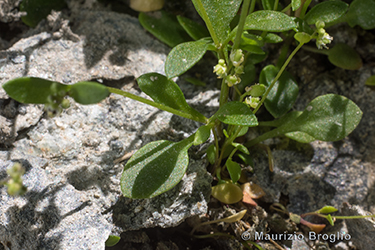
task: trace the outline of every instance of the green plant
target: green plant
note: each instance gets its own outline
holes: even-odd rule
[[[173,16],[164,12],[159,20],[140,13],[139,21],[150,31],[173,48],[167,58],[165,65],[166,76],[156,73],[150,73],[140,76],[137,81],[141,90],[153,99],[152,101],[118,89],[108,87],[92,82],[79,82],[72,85],[67,85],[39,78],[25,77],[11,80],[2,86],[9,96],[22,103],[45,104],[50,115],[54,115],[70,105],[67,96],[72,97],[77,103],[84,104],[98,103],[112,93],[124,96],[203,124],[193,135],[179,142],[162,140],[149,143],[136,152],[125,165],[121,180],[121,189],[125,197],[136,198],[151,198],[167,191],[178,184],[185,173],[189,162],[188,149],[194,145],[198,145],[208,141],[212,132],[214,141],[207,151],[208,160],[212,164],[211,171],[219,181],[213,188],[213,195],[220,200],[229,203],[235,203],[242,199],[241,189],[238,184],[241,176],[241,161],[246,164],[252,161],[249,155],[253,146],[269,138],[284,135],[290,138],[304,143],[316,140],[331,141],[341,140],[355,129],[361,119],[362,113],[355,103],[343,96],[332,94],[320,96],[311,101],[303,111],[290,111],[298,95],[298,85],[286,68],[299,49],[315,38],[318,49],[326,48],[332,39],[324,29],[325,25],[337,22],[346,12],[347,4],[338,1],[322,2],[307,12],[310,1],[303,2],[294,0],[281,11],[279,1],[267,0],[262,1],[263,10],[254,11],[256,1],[244,0],[221,1],[201,0],[192,0],[195,8],[206,24],[206,28],[186,18]],[[218,63],[214,68],[214,72],[221,81],[220,107],[214,115],[208,118],[188,105],[181,90],[172,78],[182,75],[200,60],[208,50],[217,55]],[[255,65],[265,58],[266,53],[263,49],[267,43],[279,43],[285,39],[277,65],[269,65],[263,68],[259,77],[259,84],[253,84],[255,79]],[[276,128],[243,144],[236,142],[237,138],[246,134],[249,127],[269,126]],[[257,112],[263,105],[276,120],[258,122]],[[287,52],[290,46],[295,47],[288,57]],[[235,16],[241,7],[240,17]],[[195,41],[187,41],[189,36]]]
[[[287,209],[282,205],[278,203],[276,203],[271,206],[271,209],[275,210],[288,215],[293,222],[307,226],[308,228],[316,233],[320,233],[326,226],[325,224],[315,224],[310,222],[303,219],[304,218],[308,216],[315,216],[320,217],[326,219],[331,226],[334,226],[334,222],[338,219],[353,219],[374,218],[375,216],[375,215],[367,215],[345,216],[332,216],[331,214],[338,211],[339,210],[332,206],[325,206],[322,208],[316,211],[307,213],[300,215],[292,213],[288,213]]]

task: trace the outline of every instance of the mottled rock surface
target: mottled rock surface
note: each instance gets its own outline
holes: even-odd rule
[[[141,147],[151,141],[165,139],[177,141],[187,137],[198,128],[199,124],[113,94],[98,105],[81,106],[73,102],[70,108],[57,117],[49,119],[45,116],[42,105],[23,105],[10,100],[1,87],[0,136],[3,148],[0,154],[0,176],[5,179],[7,170],[15,161],[21,161],[27,170],[23,181],[29,192],[23,197],[8,197],[5,187],[1,187],[0,204],[1,215],[0,224],[0,241],[11,245],[16,249],[104,249],[104,243],[109,234],[118,234],[125,231],[149,227],[175,227],[190,216],[204,214],[207,210],[207,200],[210,194],[211,176],[205,171],[206,164],[198,147],[191,150],[191,158],[187,173],[176,187],[164,194],[153,199],[133,200],[122,197],[119,184],[122,171],[122,164],[115,164],[114,160]],[[20,76],[35,76],[70,84],[79,81],[94,80],[146,97],[137,87],[134,79],[147,72],[164,73],[164,62],[169,49],[146,33],[135,18],[123,14],[101,11],[82,11],[75,18],[75,25],[71,29],[73,34],[63,34],[59,38],[45,31],[23,39],[7,50],[0,52],[3,58],[0,64],[0,84]],[[185,84],[184,90],[193,100],[187,100],[207,115],[217,108],[216,91]]]

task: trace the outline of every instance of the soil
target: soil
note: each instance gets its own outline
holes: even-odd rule
[[[115,247],[105,247],[109,250],[133,249],[256,249],[255,247],[241,240],[241,234],[247,230],[275,234],[301,234],[307,236],[310,230],[301,224],[297,224],[290,219],[289,215],[270,209],[275,197],[267,196],[257,201],[258,206],[247,205],[240,202],[234,205],[225,205],[212,198],[209,204],[209,210],[206,216],[190,218],[176,228],[152,228],[135,231],[129,231],[122,233],[120,242]],[[322,76],[328,72],[335,72],[335,66],[329,63],[325,56],[302,51],[294,59],[288,69],[301,84],[301,95],[306,96],[312,100],[312,96],[302,94],[312,92],[306,84],[312,81],[318,76]],[[304,243],[287,240],[277,240],[273,241],[264,241],[260,243],[264,249],[310,249],[350,249],[362,249],[355,242],[342,240],[331,243],[327,240],[308,240]],[[0,22],[1,39],[0,44],[0,50],[5,50],[20,39],[30,33],[30,28],[15,16],[13,21],[5,22]],[[312,146],[289,142],[285,143],[284,138],[278,138],[268,143],[273,152],[280,150],[288,150],[307,161],[313,161],[314,151]],[[363,58],[364,65],[373,64],[375,54],[367,53],[363,50],[367,43],[373,43],[374,31],[365,31],[357,28],[352,31],[356,33],[357,43],[354,43]],[[248,211],[244,218],[238,222],[229,224],[225,223],[212,224],[197,229],[193,235],[190,234],[194,226],[199,223],[226,217],[247,208]],[[167,1],[166,10],[175,14],[182,15],[198,20],[197,14],[187,7],[186,1]],[[98,6],[134,16],[139,14],[130,9],[125,2],[112,0],[114,1],[104,1]],[[347,201],[353,204],[360,205],[367,210],[374,212],[372,204],[374,189],[372,185],[368,192],[368,198],[363,201],[355,200]],[[309,222],[322,223],[328,225],[323,233],[334,233],[341,232],[345,226],[342,221],[338,221],[333,228],[327,222],[309,218]],[[266,61],[259,68],[271,63],[275,63],[277,57],[279,46],[275,45],[266,48],[271,51]],[[278,197],[278,203],[286,207],[293,203],[304,202],[291,199],[289,193],[283,192]],[[368,159],[372,155],[367,151],[356,154],[347,153],[348,157],[372,164]],[[355,135],[350,139],[330,145],[341,150],[345,144],[350,146],[351,139],[356,140],[359,135]],[[261,166],[267,158],[262,150],[255,152],[254,157]],[[347,32],[350,28],[342,24],[330,32],[334,33]],[[263,178],[249,172],[248,179],[256,182]],[[264,109],[260,111],[261,119],[266,120],[270,118]],[[319,195],[323,196],[332,194],[330,190],[323,190]],[[315,204],[309,207],[309,212],[315,210]],[[374,146],[370,142],[364,146],[368,148]],[[339,72],[335,81],[340,81]],[[303,101],[297,101],[297,105],[302,105]],[[321,192],[313,188],[312,192]],[[267,178],[271,178],[269,173],[266,173]],[[375,178],[373,174],[367,178]],[[70,10],[63,10],[68,14]],[[296,174],[293,178],[299,178]],[[296,193],[300,190],[292,190]],[[336,163],[332,162],[331,167]],[[300,198],[304,199],[305,195]]]

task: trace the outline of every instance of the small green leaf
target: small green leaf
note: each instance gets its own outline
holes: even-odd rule
[[[328,214],[326,218],[332,227],[333,225],[334,227],[334,222],[330,214]]]
[[[177,19],[179,23],[190,36],[191,37],[195,40],[198,40],[205,37],[209,37],[210,35],[207,29],[203,26],[199,24],[188,18],[181,16],[177,16]]]
[[[243,145],[239,143],[232,142],[232,146],[233,146],[239,150],[239,151],[249,155],[250,153],[247,148]]]
[[[169,79],[165,76],[157,73],[148,73],[141,76],[137,79],[138,84],[141,90],[152,98],[155,102],[160,103],[167,106],[193,115],[201,118],[205,120],[204,116],[194,109],[188,105],[182,92],[178,85],[173,81]]]
[[[43,0],[23,0],[20,4],[20,11],[28,13],[27,14],[27,15],[21,17],[22,21],[27,25],[34,28],[43,19],[47,17],[51,12],[51,10],[58,10],[56,11],[63,9],[66,5],[65,1],[63,0],[47,0],[49,1]]]
[[[286,71],[284,71],[268,95],[265,101],[265,106],[270,113],[276,118],[277,118],[283,115],[291,109],[298,95],[299,90],[297,85],[291,74]],[[278,73],[278,69],[273,65],[269,65],[262,69],[259,80],[259,83],[269,86]]]
[[[156,18],[142,12],[139,15],[139,21],[142,26],[148,31],[161,41],[171,47],[174,47],[179,44],[187,41],[191,40],[189,36],[181,26],[177,20],[176,17],[164,11],[161,11],[161,18]]]
[[[375,75],[373,75],[368,78],[367,79],[365,83],[365,85],[370,86],[375,86]]]
[[[221,107],[220,108],[215,115],[215,117],[221,121],[226,124],[245,126],[250,127],[257,126],[258,122],[256,117],[248,107],[247,105],[241,102],[236,101],[232,101],[225,104]]]
[[[327,24],[331,23],[337,20],[342,16],[344,15],[348,8],[348,4],[345,3],[341,1],[325,1],[314,6],[306,15],[304,19],[306,20],[309,25],[313,25],[314,24],[318,21],[322,21],[326,23]]]
[[[295,34],[294,37],[299,43],[303,43],[304,44],[310,42],[311,38],[312,39],[311,35],[308,34],[304,32],[299,32]]]
[[[223,129],[223,133],[226,138],[229,138],[228,131],[227,133],[226,129]]]
[[[251,89],[247,93],[253,97],[258,97],[262,96],[265,92],[266,90],[266,86],[263,84],[255,84],[250,87]]]
[[[205,142],[209,139],[210,135],[211,127],[209,126],[201,126],[196,132],[194,138],[193,146],[194,145],[199,145]]]
[[[295,11],[301,6],[301,0],[292,0],[291,4],[292,6],[292,10]]]
[[[165,71],[168,78],[172,78],[180,75],[184,73],[198,62],[203,56],[207,52],[208,42],[206,39],[196,41],[183,43],[178,45],[171,50],[167,57],[165,65]]]
[[[238,11],[241,4],[242,0],[233,0],[229,1],[215,0],[192,0],[193,3],[197,11],[202,18],[205,22],[207,26],[211,26],[215,34],[214,34],[220,42],[226,39],[229,29],[230,23]],[[198,6],[203,6],[203,10]]]
[[[45,104],[49,103],[49,96],[59,94],[59,92],[62,92],[62,98],[71,86],[59,83],[44,79],[32,77],[21,77],[9,81],[4,84],[3,87],[7,94],[12,98],[17,101],[22,103],[39,104]]]
[[[349,9],[347,13],[344,17],[344,20],[352,27],[356,26],[354,25],[358,25],[361,27],[366,30],[374,29],[375,27],[375,1],[373,0],[354,0],[350,5]]]
[[[351,70],[356,70],[362,67],[362,59],[354,49],[347,45],[342,43],[337,43],[334,47],[328,50],[327,49],[328,57],[329,61],[336,66],[344,69]]]
[[[109,93],[110,93],[106,86],[100,84],[95,82],[79,82],[72,85],[69,94],[77,103],[88,105],[89,104],[93,104],[98,103],[107,97],[108,97]]]
[[[231,177],[232,182],[235,183],[238,181],[241,175],[241,168],[239,164],[235,162],[233,162],[229,157],[226,162],[226,165],[229,173]]]
[[[301,115],[297,117],[294,121],[287,124],[279,128],[285,128],[286,132],[301,131],[319,140],[328,141],[335,141],[340,140],[349,134],[356,128],[360,121],[362,116],[362,112],[357,105],[346,97],[334,94],[329,94],[320,96],[311,101]]]
[[[237,156],[242,160],[245,165],[253,167],[254,165],[254,163],[252,157],[248,155],[241,153],[237,153],[236,156]]]
[[[279,43],[283,41],[283,39],[279,36],[273,33],[266,33],[268,34],[264,37],[264,41],[267,43]]]
[[[238,185],[228,182],[227,182],[212,187],[212,191],[211,195],[215,198],[222,202],[226,204],[233,204],[238,202],[242,200],[243,196],[242,190]]]
[[[106,240],[105,245],[107,247],[111,247],[115,245],[120,241],[121,237],[113,235],[109,235],[108,239]]]
[[[210,164],[214,164],[215,162],[216,148],[214,144],[211,144],[207,149],[206,154],[207,152],[207,158],[210,163]]]
[[[248,131],[249,127],[244,126],[242,127],[241,128],[241,129],[237,136],[238,137],[245,135]]]
[[[179,183],[186,171],[189,160],[187,151],[193,143],[194,137],[190,137],[177,143],[163,140],[149,143],[140,149],[132,156],[124,167],[124,171],[121,178],[121,189],[124,196],[126,197],[138,199],[143,198],[151,198],[161,194],[171,189]]]
[[[261,10],[252,13],[247,16],[244,29],[247,30],[256,30],[272,32],[281,32],[290,30],[296,28],[296,24],[292,18],[285,14],[277,11],[265,10]]]
[[[307,134],[302,132],[297,131],[295,132],[286,133],[285,136],[296,141],[303,143],[308,143],[312,142],[316,140],[315,138]]]
[[[332,206],[324,206],[324,207],[320,209],[317,211],[316,212],[316,213],[320,213],[325,214],[332,213],[337,211],[339,210]]]

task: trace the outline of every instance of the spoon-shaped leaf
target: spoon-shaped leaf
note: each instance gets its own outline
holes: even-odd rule
[[[337,20],[342,16],[344,15],[348,8],[348,4],[345,3],[341,1],[337,1],[333,0],[335,1],[326,1],[318,4],[313,7],[306,15],[304,19],[306,20],[309,25],[313,25],[314,24],[318,21],[322,21],[326,23],[327,24],[331,23]]]
[[[328,141],[335,141],[340,140],[349,134],[356,128],[360,121],[362,116],[362,112],[357,105],[346,97],[334,94],[329,94],[320,96],[311,101],[301,115],[292,122],[278,128],[288,132],[301,131],[319,140]]]
[[[167,57],[165,65],[165,71],[168,78],[172,78],[180,75],[184,73],[198,62],[203,56],[206,52],[208,47],[208,40],[203,39],[197,41],[182,43],[173,48]]]
[[[276,118],[282,116],[291,109],[295,102],[299,91],[298,86],[290,73],[284,71],[281,76],[271,90],[267,97],[265,101],[265,106],[270,113]],[[263,84],[266,86],[270,86],[273,80],[277,76],[278,70],[274,65],[269,65],[262,69],[259,80],[259,83]]]
[[[4,84],[3,87],[7,94],[12,98],[17,101],[22,103],[39,104],[45,104],[49,103],[49,96],[55,95],[62,91],[63,97],[71,86],[59,83],[44,79],[32,77],[21,77],[9,81]]]
[[[375,1],[373,0],[354,0],[350,5],[349,9],[347,13],[344,17],[344,19],[352,28],[356,25],[358,25],[364,29],[368,30],[370,29],[374,29],[375,27]]]
[[[175,82],[169,79],[165,76],[157,73],[148,73],[141,76],[137,79],[138,84],[141,90],[152,98],[156,102],[192,115],[199,118],[203,121],[207,119],[200,113],[188,105],[183,94],[181,90]]]
[[[226,165],[232,181],[234,183],[236,183],[239,179],[241,175],[241,169],[240,165],[236,162],[232,161],[231,157],[230,159],[229,157],[226,162]]]
[[[220,121],[226,124],[245,126],[250,127],[257,126],[258,122],[256,117],[247,105],[241,102],[236,101],[232,101],[225,104],[221,107],[220,108],[215,115]]]
[[[342,43],[338,43],[332,48],[326,51],[327,52],[329,61],[336,66],[345,69],[352,70],[356,70],[362,67],[362,59],[354,49],[347,45]]]
[[[169,190],[179,183],[186,171],[189,161],[187,151],[191,146],[195,137],[190,137],[177,143],[164,140],[151,142],[140,149],[131,157],[125,166],[120,182],[123,195],[126,197],[139,199],[140,198],[151,198],[161,194]]]

